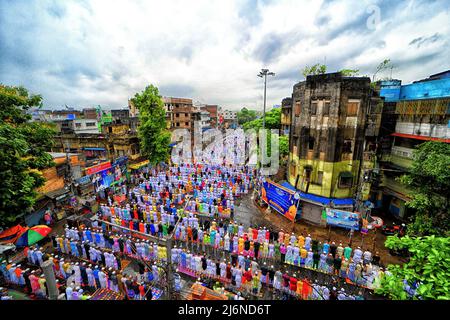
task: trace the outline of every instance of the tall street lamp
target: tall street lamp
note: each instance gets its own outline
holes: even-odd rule
[[[265,119],[266,101],[266,91],[267,79],[267,75],[271,76],[275,76],[275,73],[271,72],[269,72],[269,69],[261,69],[261,71],[257,76],[262,78],[263,76],[264,78],[264,97],[263,116],[263,128],[265,128]]]

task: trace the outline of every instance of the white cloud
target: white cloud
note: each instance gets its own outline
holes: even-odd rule
[[[247,106],[262,108],[262,81],[256,75],[262,67],[268,67],[278,75],[269,79],[268,90],[268,105],[280,104],[282,98],[291,95],[293,85],[301,79],[300,70],[304,65],[326,61],[330,72],[343,68],[359,68],[362,74],[370,75],[378,63],[389,57],[396,66],[392,75],[408,82],[449,68],[449,11],[444,1],[399,3],[387,1],[256,1],[180,1],[15,1],[0,2],[0,82],[11,85],[24,85],[34,92],[43,94],[46,107],[59,107],[65,104],[77,107],[100,105],[115,107],[126,106],[128,98],[152,82],[159,86],[162,94],[187,97],[232,108]],[[370,15],[366,10],[373,3],[380,7],[381,19],[375,30],[369,30],[365,24]]]

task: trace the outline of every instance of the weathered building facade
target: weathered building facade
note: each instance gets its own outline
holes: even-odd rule
[[[384,133],[380,165],[382,165],[380,186],[376,196],[376,206],[381,210],[401,219],[405,219],[409,214],[409,210],[405,205],[411,198],[410,191],[396,179],[407,172],[413,161],[413,151],[419,145],[427,141],[438,141],[450,144],[450,70],[449,70],[410,84],[402,85],[400,80],[381,81],[380,86],[380,94],[385,100],[383,127],[390,129]]]
[[[302,217],[306,220],[320,224],[323,208],[329,206],[353,209],[355,202],[354,194],[358,194],[359,200],[363,200],[364,187],[359,186],[358,182],[364,167],[373,167],[374,157],[369,157],[370,153],[364,154],[365,150],[369,151],[372,146],[366,145],[366,128],[369,123],[368,116],[371,109],[375,110],[377,105],[382,109],[379,98],[374,98],[373,92],[370,85],[370,79],[366,77],[345,77],[338,73],[308,76],[306,80],[296,84],[293,88],[290,139],[290,149],[288,173],[288,182],[303,193]],[[381,109],[378,116],[369,121],[375,128],[371,134],[376,136],[381,117]]]
[[[281,125],[280,134],[289,136],[291,126],[292,116],[292,98],[287,97],[282,100],[281,109],[281,119],[280,121]]]

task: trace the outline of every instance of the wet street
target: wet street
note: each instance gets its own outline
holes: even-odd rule
[[[301,232],[305,236],[308,234],[322,242],[329,239],[337,244],[340,242],[345,245],[349,243],[350,239],[348,230],[337,228],[331,228],[331,230],[327,227],[312,225],[302,221],[293,223],[274,210],[269,211],[256,205],[252,198],[252,193],[250,193],[239,200],[235,210],[234,220],[246,226],[252,226],[271,228],[275,230],[281,230],[285,232],[293,232],[299,235]],[[359,232],[355,232],[352,239],[352,248],[359,246],[363,249],[367,249],[374,253],[378,251],[381,257],[381,262],[383,265],[394,264],[399,264],[405,262],[404,259],[391,255],[388,250],[384,245],[386,238],[380,231],[376,232],[372,230],[366,236]]]

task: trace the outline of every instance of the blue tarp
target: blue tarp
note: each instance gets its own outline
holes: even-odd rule
[[[282,185],[282,186],[289,189],[294,191],[299,192],[300,198],[300,199],[304,200],[308,200],[324,205],[329,205],[332,200],[335,206],[351,206],[354,204],[354,200],[351,198],[342,198],[344,199],[330,198],[324,197],[311,194],[305,193],[297,189],[287,182],[286,181],[280,184]]]
[[[95,151],[103,151],[107,150],[104,148],[90,147],[81,148],[84,150]]]

